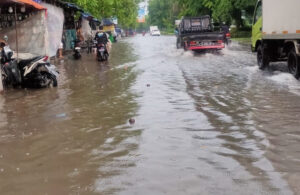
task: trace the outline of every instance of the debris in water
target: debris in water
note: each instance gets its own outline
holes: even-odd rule
[[[29,156],[30,154],[31,153],[26,153],[26,156]]]
[[[78,113],[81,112],[81,109],[77,108],[74,110],[74,111]]]
[[[129,118],[129,122],[132,126],[135,122],[135,119],[131,118],[130,120]]]
[[[17,171],[20,171],[20,168],[16,168]]]
[[[147,87],[150,87],[150,84],[147,84]]]
[[[4,172],[4,169],[2,168],[1,167],[0,172]]]
[[[58,118],[62,118],[66,117],[66,113],[60,113],[62,114],[57,114],[56,117]]]

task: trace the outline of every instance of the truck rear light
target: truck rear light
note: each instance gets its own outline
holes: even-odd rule
[[[222,44],[224,42],[222,40],[218,40],[218,44]]]
[[[191,45],[195,45],[198,44],[194,41],[191,41],[190,44]]]

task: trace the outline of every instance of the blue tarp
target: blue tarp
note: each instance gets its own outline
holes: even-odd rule
[[[87,18],[91,17],[92,19],[93,17],[91,14],[87,13],[81,13],[82,17]]]

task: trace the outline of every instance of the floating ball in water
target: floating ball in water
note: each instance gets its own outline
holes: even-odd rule
[[[132,126],[135,122],[135,119],[129,119],[129,122]]]

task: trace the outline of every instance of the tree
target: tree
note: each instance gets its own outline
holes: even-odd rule
[[[100,19],[105,18],[117,17],[120,25],[127,28],[132,27],[134,27],[136,24],[137,13],[139,0],[65,0],[72,2],[76,4],[94,16]]]
[[[234,22],[238,28],[244,25],[242,18],[242,10],[245,10],[247,15],[252,15],[253,13],[254,7],[257,0],[172,0],[152,0],[149,7],[150,23],[163,27],[169,26],[174,23],[174,19],[179,18],[182,16],[194,16],[209,15],[217,22],[226,22],[227,24],[231,24]]]
[[[178,4],[172,0],[151,0],[149,6],[149,22],[151,25],[155,25],[162,29],[167,29],[169,30],[174,28],[175,19],[177,18],[179,13]]]

